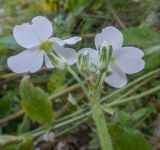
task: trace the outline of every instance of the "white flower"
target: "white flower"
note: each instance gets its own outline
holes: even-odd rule
[[[102,28],[102,32],[96,35],[95,40],[96,50],[89,48],[87,48],[81,49],[80,53],[87,50],[90,54],[90,57],[94,63],[98,66],[99,61],[98,60],[98,51],[100,46],[105,42],[109,43],[109,45],[111,45],[113,49],[112,55],[112,60],[109,70],[111,73],[111,75],[105,78],[105,82],[106,82],[113,87],[120,88],[124,86],[127,82],[127,79],[126,74],[131,74],[136,73],[140,71],[144,68],[145,63],[142,59],[142,58],[144,55],[144,53],[139,49],[135,47],[130,46],[122,47],[123,41],[123,36],[121,32],[117,29],[114,27],[110,26],[103,29]]]
[[[42,16],[38,16],[34,18],[33,17],[31,25],[30,23],[25,23],[21,25],[16,25],[13,30],[13,35],[18,44],[25,48],[27,48],[28,49],[24,51],[17,55],[10,57],[7,62],[9,67],[13,72],[20,73],[31,72],[31,73],[35,72],[39,70],[43,64],[43,60],[44,61],[47,68],[52,68],[54,67],[51,62],[50,60],[44,51],[40,49],[40,45],[47,41],[50,41],[54,43],[53,45],[53,49],[60,55],[65,58],[69,65],[75,64],[77,56],[77,52],[74,49],[62,47],[66,44],[70,44],[71,45],[76,43],[80,41],[82,39],[79,37],[74,37],[67,39],[63,40],[56,37],[51,37],[53,33],[53,28],[51,22],[46,18]]]

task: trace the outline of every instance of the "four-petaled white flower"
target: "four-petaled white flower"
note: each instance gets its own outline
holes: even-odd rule
[[[17,55],[10,57],[7,62],[9,67],[13,72],[20,73],[31,72],[31,73],[35,72],[39,70],[43,64],[44,59],[45,60],[45,64],[47,68],[52,68],[54,67],[50,60],[44,51],[40,49],[40,45],[44,42],[49,41],[53,42],[53,49],[60,55],[66,59],[67,63],[71,65],[75,63],[77,57],[77,53],[74,49],[62,47],[66,44],[70,44],[71,45],[76,43],[80,41],[82,39],[79,37],[74,37],[67,39],[63,40],[56,37],[51,37],[53,33],[53,28],[51,22],[46,18],[42,16],[38,16],[34,18],[33,18],[31,24],[27,23],[21,24],[23,25],[16,25],[13,30],[13,35],[18,44],[25,48],[27,48],[28,49],[24,51]]]
[[[96,50],[89,48],[85,48],[81,49],[79,53],[81,53],[84,51],[88,51],[90,55],[90,60],[91,58],[92,62],[98,66],[99,61],[98,60],[98,52],[99,48],[103,43],[107,43],[112,46],[113,51],[112,54],[112,60],[109,70],[111,73],[111,75],[105,78],[105,82],[106,82],[113,87],[120,88],[124,86],[127,82],[127,79],[126,74],[131,74],[136,73],[140,71],[144,68],[145,63],[142,59],[142,58],[144,55],[144,53],[139,49],[135,47],[128,46],[124,47],[122,47],[123,41],[123,36],[121,32],[117,29],[114,27],[110,26],[103,29],[102,28],[102,32],[96,35],[95,40]]]

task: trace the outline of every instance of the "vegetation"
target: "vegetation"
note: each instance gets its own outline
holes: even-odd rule
[[[25,49],[18,45],[13,37],[12,32],[13,27],[24,22],[30,22],[36,16],[45,16],[54,24],[54,36],[64,39],[71,37],[73,35],[83,37],[82,41],[71,47],[78,51],[84,47],[95,47],[94,40],[95,35],[100,32],[102,28],[112,25],[116,27],[122,31],[124,36],[124,45],[129,46],[136,46],[144,51],[145,68],[138,73],[128,76],[128,84],[122,88],[118,89],[113,88],[106,84],[101,91],[102,95],[101,104],[102,109],[105,113],[105,118],[108,123],[108,127],[111,137],[114,150],[145,150],[160,149],[160,118],[159,114],[160,106],[160,60],[160,24],[159,20],[160,14],[159,10],[160,4],[160,0],[37,0],[7,0],[9,1],[1,0],[0,3],[0,150],[44,150],[48,149],[63,150],[97,150],[101,149],[100,143],[95,125],[91,116],[92,112],[89,107],[87,98],[80,86],[69,72],[55,69],[48,69],[44,67],[39,71],[35,73],[16,74],[11,72],[7,65],[7,60],[9,56],[14,55]],[[78,73],[76,65],[73,65],[73,70]]]

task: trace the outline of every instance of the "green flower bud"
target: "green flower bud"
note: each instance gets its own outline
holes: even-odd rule
[[[93,64],[90,64],[89,70],[89,74],[94,75],[97,73],[97,66],[96,65],[92,63]]]
[[[64,70],[67,64],[67,62],[63,56],[61,56],[54,51],[53,51],[49,53],[47,53],[49,58],[50,58],[51,62],[55,65],[55,67],[60,69],[63,70]]]
[[[77,64],[78,69],[80,73],[84,76],[88,76],[89,74],[89,69],[88,71],[90,63],[89,54],[86,50],[85,52],[79,54]]]
[[[106,71],[108,68],[112,60],[112,46],[107,43],[109,42],[104,41],[102,45],[100,45],[99,50],[99,57],[98,55],[99,59],[99,69],[102,71]]]

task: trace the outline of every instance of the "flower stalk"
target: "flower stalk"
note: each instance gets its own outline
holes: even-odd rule
[[[96,126],[98,133],[101,145],[103,150],[113,150],[111,139],[108,129],[106,120],[105,119],[104,114],[101,108],[100,101],[100,94],[98,94],[97,90],[94,90],[94,93],[90,100],[90,104],[92,111],[92,116]]]
[[[100,93],[101,92],[97,91],[97,86],[95,86],[89,85],[91,91],[88,91],[88,90],[85,86],[81,80],[77,75],[72,69],[71,67],[67,65],[66,68],[72,75],[80,84],[82,89],[85,93],[88,99],[89,99],[89,103],[92,111],[92,116],[97,129],[101,145],[103,150],[113,150],[112,145],[111,138],[108,130],[107,125],[103,112],[101,108],[100,101]],[[99,80],[100,80],[100,84],[97,85],[101,86],[99,88],[101,89],[103,85],[101,81],[104,79],[104,76],[102,75]]]

